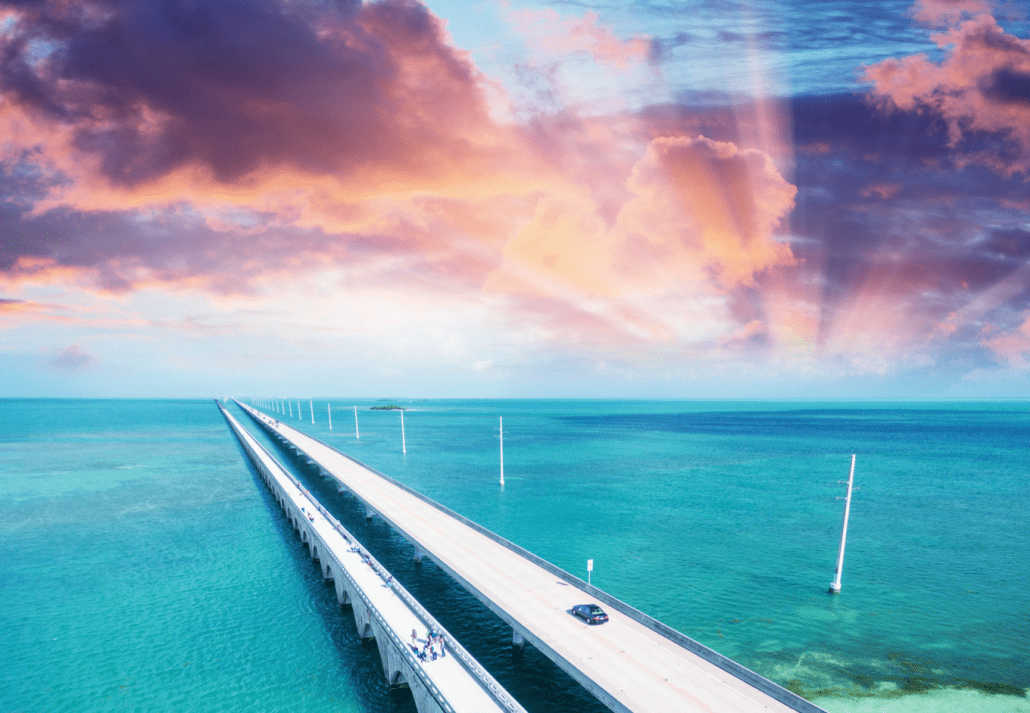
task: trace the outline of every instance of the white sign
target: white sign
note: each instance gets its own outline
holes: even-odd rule
[[[593,566],[593,559],[588,559],[587,566],[587,568],[588,572],[592,572]]]

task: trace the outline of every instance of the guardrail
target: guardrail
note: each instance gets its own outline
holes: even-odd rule
[[[567,582],[594,596],[607,605],[739,679],[747,683],[799,713],[827,713],[827,711],[759,674],[601,590],[478,524],[438,503],[408,486],[340,451],[312,436],[303,434],[307,438],[335,451],[344,457],[471,528],[483,535]],[[272,426],[261,422],[265,415],[236,401],[236,403],[267,429]],[[301,454],[311,457],[289,440],[283,439]],[[276,436],[283,437],[273,430]]]
[[[500,706],[512,713],[527,713],[524,709],[440,623],[389,573],[387,569],[362,546],[358,541],[318,500],[314,498],[298,479],[281,467],[271,455],[261,449],[265,456],[278,468],[280,473],[297,487],[308,501],[365,560],[375,572],[424,624],[429,629],[441,635],[447,648]],[[450,704],[422,668],[420,660],[415,657],[405,641],[396,634],[335,555],[319,537],[323,549],[338,566],[339,570],[350,582],[369,612],[375,617],[391,640],[403,653],[422,682],[433,695],[434,699],[447,711],[454,711]],[[265,470],[266,475],[274,477],[261,458],[252,451],[252,447],[261,448],[256,442],[248,443],[236,432],[255,465]],[[239,423],[219,404],[220,408],[235,432]],[[294,443],[294,450],[303,453]],[[244,432],[246,439],[252,440],[250,436]]]

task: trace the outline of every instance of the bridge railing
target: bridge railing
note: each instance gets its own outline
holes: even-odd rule
[[[415,597],[394,578],[383,565],[368,552],[358,541],[317,499],[313,498],[301,482],[279,465],[271,455],[265,452],[265,456],[271,461],[283,476],[289,480],[302,492],[309,502],[333,527],[340,535],[358,551],[375,572],[424,624],[427,628],[440,634],[447,648],[502,708],[513,713],[527,713],[524,709],[464,647],[419,603]],[[396,634],[329,548],[322,546],[342,573],[351,583],[368,610],[382,626],[393,644],[399,648],[428,689],[434,693],[434,699],[449,711],[454,711],[443,695],[424,671],[418,658],[414,656],[407,643]],[[249,443],[244,446],[251,453]],[[304,452],[295,447],[298,452]]]

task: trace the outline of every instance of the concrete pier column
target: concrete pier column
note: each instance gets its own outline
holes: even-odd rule
[[[524,637],[517,631],[513,629],[512,639],[512,643],[513,647],[520,649],[524,649],[525,641]]]
[[[421,564],[423,560],[424,554],[423,550],[420,547],[416,546],[414,552],[414,562]]]
[[[364,512],[366,520],[370,520],[374,518],[377,513],[371,508],[367,505],[364,505]]]

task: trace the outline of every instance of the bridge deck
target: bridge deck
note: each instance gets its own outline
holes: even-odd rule
[[[419,617],[395,591],[398,586],[395,582],[388,583],[369,563],[360,547],[323,514],[319,503],[307,491],[302,489],[283,471],[279,465],[239,424],[232,416],[223,410],[224,416],[240,438],[245,439],[276,481],[282,493],[307,515],[309,524],[329,553],[321,552],[320,557],[331,556],[346,573],[355,586],[360,588],[367,601],[381,616],[383,621],[401,642],[411,642],[410,634],[413,630],[417,632],[420,647],[424,642],[428,624]],[[511,713],[512,708],[502,707],[461,663],[452,650],[451,654],[424,662],[412,661],[412,665],[418,666],[456,713],[477,713],[493,711],[500,713]],[[391,645],[389,641],[380,641],[379,646]],[[517,705],[514,710],[523,710]]]
[[[597,602],[597,598],[424,500],[317,440],[269,416],[241,404],[256,419],[294,445],[370,507],[536,646],[613,710],[658,713],[697,711],[728,713],[805,711],[811,713],[823,710],[742,668],[762,685],[794,703],[789,706],[620,611],[605,606],[611,621],[601,626],[589,626],[568,613],[574,604]]]

